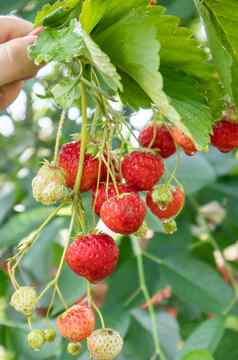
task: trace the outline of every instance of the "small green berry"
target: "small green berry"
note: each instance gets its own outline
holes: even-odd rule
[[[171,219],[163,223],[163,228],[166,234],[172,235],[173,234],[177,231],[177,225],[175,220],[173,219]]]
[[[52,328],[47,328],[49,329],[45,329],[44,332],[44,340],[47,342],[53,342],[55,340],[56,336],[56,331]]]
[[[81,344],[79,343],[69,343],[67,347],[67,350],[70,355],[75,356],[79,355],[81,351]]]
[[[40,350],[40,349],[43,345],[45,341],[44,336],[44,331],[43,331],[39,329],[35,329],[37,330],[33,330],[28,334],[27,339],[29,347],[36,351]]]
[[[36,306],[38,298],[35,289],[31,287],[20,287],[12,296],[10,302],[11,306],[13,306],[17,312],[19,312],[27,316],[27,317],[31,316]]]

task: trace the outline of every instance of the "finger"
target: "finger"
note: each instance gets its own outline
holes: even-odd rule
[[[32,31],[33,27],[31,23],[27,21],[14,16],[0,16],[0,30],[1,28],[0,37],[0,43],[2,43],[18,37],[23,37],[27,35]]]
[[[30,35],[25,37],[12,40],[6,43],[0,45],[0,86],[19,80],[23,80],[32,77],[36,74],[38,68],[33,63],[28,56],[27,51],[28,46],[34,42],[38,37],[34,35]]]
[[[22,81],[18,81],[4,86],[0,88],[0,111],[2,111],[14,101],[17,97],[22,88],[23,84],[23,82]]]

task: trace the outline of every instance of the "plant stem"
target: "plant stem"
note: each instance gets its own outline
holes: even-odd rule
[[[148,304],[148,308],[151,320],[152,326],[152,331],[155,347],[155,353],[160,356],[160,360],[166,360],[166,358],[161,348],[160,341],[158,336],[156,318],[153,304],[150,303],[150,295],[148,289],[146,285],[145,277],[143,260],[143,256],[142,251],[137,238],[133,237],[132,239],[134,252],[136,257],[137,261],[138,272],[141,290],[143,292],[145,299]]]
[[[89,305],[90,305],[94,308],[98,315],[99,316],[102,328],[105,328],[105,324],[103,316],[100,310],[95,303],[92,296],[91,286],[89,281],[87,281],[87,297]]]
[[[19,287],[19,285],[16,280],[15,273],[17,268],[25,255],[32,246],[34,242],[38,239],[40,234],[43,230],[48,224],[57,214],[60,210],[65,204],[63,203],[58,207],[52,211],[52,212],[38,228],[33,232],[24,240],[19,244],[19,249],[18,253],[13,257],[15,258],[10,259],[8,263],[8,271],[10,278],[11,281],[15,289]],[[15,261],[14,265],[11,268],[11,262],[12,262]],[[20,246],[23,246],[23,249],[20,248]]]
[[[80,82],[81,102],[82,120],[81,139],[80,150],[80,154],[79,165],[75,184],[74,189],[74,193],[77,197],[80,190],[81,181],[83,173],[85,155],[88,137],[88,129],[87,106],[88,102],[87,101],[87,97],[85,87],[82,81]]]
[[[55,146],[54,153],[54,157],[53,162],[55,166],[57,163],[59,149],[60,145],[60,141],[62,133],[62,131],[65,119],[66,114],[65,111],[62,111],[60,118],[60,119],[57,131]]]
[[[73,230],[76,214],[75,210],[73,209],[72,217],[71,220],[68,232],[67,240],[65,245],[64,248],[63,254],[62,254],[58,269],[56,274],[53,280],[48,283],[48,284],[38,297],[38,301],[41,299],[52,286],[56,286],[62,270],[64,262],[65,255],[70,241]]]

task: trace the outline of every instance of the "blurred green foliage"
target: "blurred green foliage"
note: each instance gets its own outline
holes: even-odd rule
[[[213,254],[213,247],[203,239],[204,231],[198,219],[200,207],[216,200],[225,212],[225,220],[213,228],[214,236],[222,250],[237,244],[238,232],[238,164],[234,154],[222,155],[213,149],[207,153],[190,158],[181,155],[181,162],[178,173],[178,179],[184,186],[187,196],[186,208],[178,220],[178,233],[169,237],[161,233],[161,224],[148,212],[147,220],[154,234],[147,251],[163,259],[161,266],[146,259],[145,264],[146,277],[150,292],[154,294],[167,286],[172,287],[172,297],[163,301],[157,312],[158,329],[164,351],[168,360],[210,360],[237,359],[237,350],[236,341],[238,328],[237,305],[233,309],[228,321],[223,315],[224,309],[232,302],[233,293],[230,287],[218,273]],[[52,73],[30,81],[26,85],[18,106],[25,112],[21,118],[17,109],[10,108],[0,116],[0,122],[5,121],[13,126],[13,131],[7,136],[0,133],[0,266],[0,351],[4,348],[8,352],[0,360],[31,360],[35,359],[66,360],[71,358],[65,352],[66,344],[58,338],[54,346],[46,346],[40,353],[34,353],[28,349],[25,339],[26,326],[22,321],[8,306],[9,297],[12,291],[5,270],[5,261],[12,253],[15,245],[47,217],[47,210],[41,207],[33,201],[31,191],[31,180],[43,159],[52,156],[59,111],[55,105],[39,98],[36,94],[44,90],[44,83],[51,80]],[[137,307],[144,301],[140,295],[128,304],[128,300],[138,287],[135,259],[128,239],[121,239],[121,257],[118,269],[108,281],[109,289],[106,302],[103,309],[107,323],[120,331],[126,340],[123,353],[119,360],[147,360],[151,357],[152,342],[151,329],[147,312]],[[62,252],[60,240],[68,222],[68,217],[59,217],[49,225],[22,264],[20,277],[26,282],[35,284],[39,288],[49,280]],[[36,12],[47,1],[9,0],[0,2],[0,14],[14,13],[32,21]],[[61,285],[64,296],[71,304],[84,294],[84,283],[65,268],[61,280]],[[180,16],[184,21],[189,22],[197,15],[192,0],[162,0],[158,2],[166,6],[171,14]],[[62,141],[68,141],[71,134],[80,130],[80,118],[75,109],[68,114]],[[172,170],[175,166],[173,158],[167,162],[167,167]],[[62,311],[62,305],[57,303],[55,313]],[[172,316],[168,309],[176,310],[177,317]],[[237,266],[235,261],[230,261],[231,266],[236,270]],[[84,354],[78,358],[82,360],[88,358]],[[42,303],[42,309],[48,304]],[[37,322],[36,327],[42,324]],[[185,346],[180,350],[185,341]]]

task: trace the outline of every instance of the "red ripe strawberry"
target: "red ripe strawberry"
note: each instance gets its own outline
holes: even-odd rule
[[[109,236],[105,234],[90,234],[80,236],[71,244],[66,253],[65,259],[68,265],[74,272],[80,276],[87,278],[90,282],[94,283],[103,279],[107,277],[112,273],[116,266],[118,261],[119,255],[119,251],[117,246],[113,239]]]
[[[185,196],[184,192],[181,187],[178,186],[171,189],[172,195],[172,200],[165,208],[161,209],[157,203],[153,201],[153,193],[151,190],[147,195],[147,196],[146,200],[147,204],[150,209],[154,214],[155,215],[162,220],[169,219],[170,219],[178,215],[181,210],[183,209],[185,200]]]
[[[164,165],[162,159],[158,156],[148,153],[144,152],[134,151],[125,157],[122,163],[122,173],[124,177],[128,184],[134,188],[139,191],[144,191],[151,190],[155,184],[159,181],[164,172]]]
[[[64,171],[66,181],[66,185],[71,188],[73,188],[75,183],[78,167],[80,156],[80,142],[74,141],[63,145],[60,151],[59,156],[59,165]],[[90,154],[85,154],[84,166],[80,190],[83,192],[88,191],[96,185],[98,179],[99,171],[99,161]],[[102,174],[106,170],[102,168],[101,172]]]
[[[153,123],[141,131],[139,138],[140,144],[144,147],[150,147],[155,149],[159,149],[161,157],[166,158],[167,158],[173,155],[176,151],[176,147],[173,139],[169,131],[165,125],[159,125],[155,123]]]
[[[85,339],[90,336],[93,331],[94,331],[96,322],[94,312],[87,305],[79,304],[80,305],[75,305],[70,308],[62,314],[57,318],[56,323],[61,334],[61,336],[66,338],[72,342],[79,342]]]
[[[114,184],[110,183],[109,182],[108,187],[107,187],[106,183],[101,183],[98,189],[94,191],[92,204],[94,208],[96,214],[99,216],[101,207],[105,201],[117,195],[117,192],[115,187]],[[120,194],[133,192],[133,188],[130,186],[126,184],[117,184],[117,189]]]
[[[213,130],[213,134],[211,138],[211,141],[212,145],[219,149],[220,151],[224,153],[232,151],[234,148],[238,147],[238,123],[227,120],[229,119],[224,119],[224,120],[217,122],[214,126]]]
[[[197,149],[195,145],[191,139],[183,133],[180,129],[176,128],[172,128],[171,131],[171,133],[173,137],[176,144],[180,146],[187,155],[190,156],[194,155],[197,151]]]
[[[104,223],[113,231],[117,233],[124,234],[131,234],[135,232],[140,228],[143,223],[146,213],[146,207],[144,203],[136,193],[126,193],[121,195],[113,197],[103,203],[100,212],[100,216]]]

